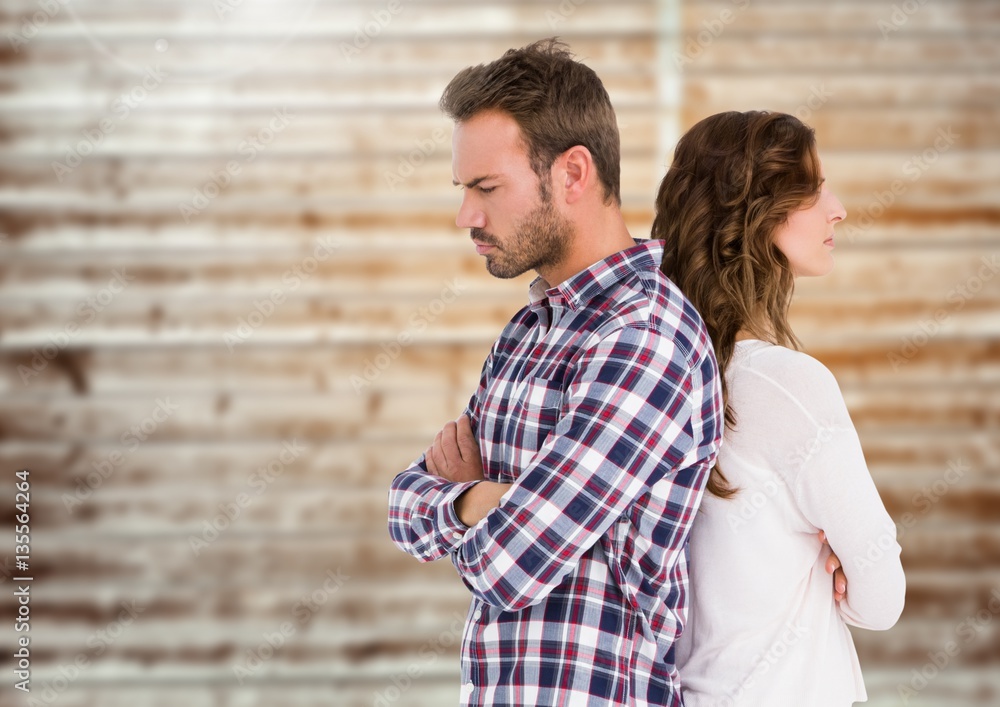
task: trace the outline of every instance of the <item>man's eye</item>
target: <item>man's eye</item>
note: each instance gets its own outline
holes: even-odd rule
[[[497,187],[480,187],[480,189],[481,193],[485,194],[489,194],[493,192],[496,188]]]

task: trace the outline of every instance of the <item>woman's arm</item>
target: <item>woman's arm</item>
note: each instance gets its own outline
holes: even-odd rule
[[[766,391],[769,428],[782,437],[781,450],[775,463],[787,477],[794,499],[806,521],[825,534],[826,541],[840,560],[847,582],[846,597],[837,605],[846,622],[868,629],[883,630],[894,625],[902,610],[905,591],[905,583],[895,525],[886,511],[868,469],[858,437],[837,382],[829,370],[813,358],[797,352],[781,350],[766,365],[753,368]]]

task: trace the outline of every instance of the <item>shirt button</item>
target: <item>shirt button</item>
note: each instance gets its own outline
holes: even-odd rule
[[[463,537],[463,533],[457,531],[453,531],[452,535],[453,539],[459,540]]]
[[[462,685],[462,695],[463,699],[467,699],[471,696],[475,689],[473,683],[469,682]]]
[[[474,619],[478,621],[481,617],[482,615],[482,611],[481,609],[477,609],[474,613]]]

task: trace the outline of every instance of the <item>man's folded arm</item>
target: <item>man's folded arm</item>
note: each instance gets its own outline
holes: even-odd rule
[[[499,503],[456,544],[450,557],[469,589],[484,602],[513,612],[538,602],[557,586],[629,507],[661,479],[668,479],[695,444],[692,433],[692,373],[686,360],[671,339],[644,327],[627,326],[613,333],[583,354],[568,383],[562,415],[543,445]]]
[[[401,549],[421,561],[427,562],[443,558],[458,545],[468,528],[459,519],[454,507],[454,502],[465,490],[479,482],[474,481],[458,483],[452,482],[430,473],[426,469],[424,458],[422,456],[417,462],[394,479],[389,495],[389,529],[392,540]]]
[[[394,478],[390,486],[388,524],[390,537],[400,549],[421,561],[428,562],[442,558],[454,549],[468,528],[459,519],[454,508],[454,500],[476,482],[455,483],[429,473],[424,454]],[[493,364],[496,344],[483,365],[479,384],[464,413],[469,417],[475,430],[480,415],[482,398]]]

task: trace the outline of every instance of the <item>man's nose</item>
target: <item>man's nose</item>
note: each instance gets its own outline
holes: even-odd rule
[[[456,218],[456,225],[460,228],[486,228],[486,220],[485,213],[476,205],[473,196],[472,198],[467,190],[463,196],[462,202]]]

